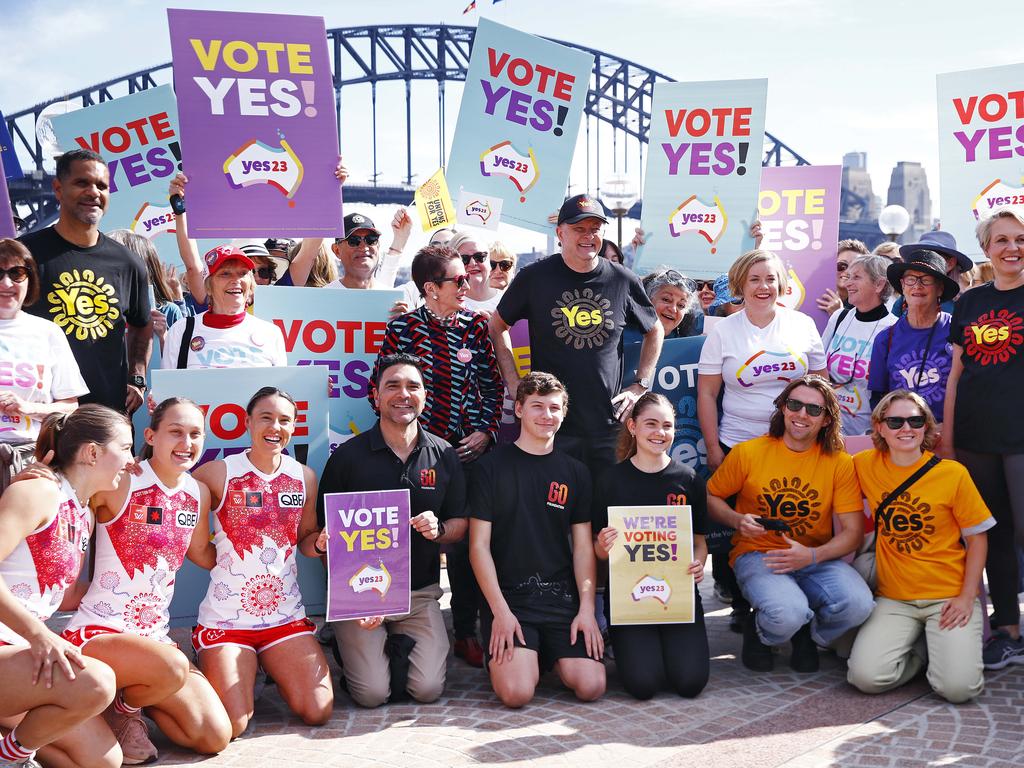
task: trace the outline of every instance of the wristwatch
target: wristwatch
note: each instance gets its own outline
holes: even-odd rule
[[[651,379],[647,377],[642,377],[637,379],[635,383],[639,385],[646,390],[650,390],[651,386]]]
[[[446,531],[445,526],[443,520],[438,520],[438,524],[437,533],[435,540],[444,536]]]
[[[128,383],[133,386],[137,387],[141,390],[145,391],[146,387],[146,380],[144,376],[136,374],[129,376]]]

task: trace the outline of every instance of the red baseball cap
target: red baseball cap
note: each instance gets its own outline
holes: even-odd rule
[[[255,263],[238,247],[231,245],[220,245],[207,252],[204,257],[204,261],[209,274],[212,275],[219,271],[228,261],[235,260],[240,262],[250,271],[255,269]]]

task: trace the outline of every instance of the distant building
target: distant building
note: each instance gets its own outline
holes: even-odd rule
[[[850,222],[863,222],[876,220],[881,207],[880,199],[874,194],[870,175],[867,170],[867,154],[863,152],[851,152],[844,155],[841,184],[842,190],[842,200],[839,220]]]
[[[920,235],[932,229],[931,199],[925,170],[919,162],[900,161],[892,170],[887,199],[890,205],[897,204],[902,206],[910,213],[911,223],[901,242],[917,242]]]

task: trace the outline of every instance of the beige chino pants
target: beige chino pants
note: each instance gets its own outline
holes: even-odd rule
[[[953,703],[961,703],[977,697],[984,688],[982,653],[982,628],[983,612],[977,600],[967,626],[950,629],[939,629],[940,612],[946,600],[900,601],[879,597],[871,615],[858,632],[848,664],[848,682],[865,693],[880,693],[900,686],[911,680],[927,664],[927,678],[934,691]]]

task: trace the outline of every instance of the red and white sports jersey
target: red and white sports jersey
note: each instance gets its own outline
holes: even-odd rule
[[[169,607],[173,593],[176,572],[181,568],[200,514],[200,492],[198,482],[186,473],[179,488],[171,489],[163,485],[148,461],[141,463],[142,475],[132,476],[126,501],[115,517],[106,523],[98,523],[94,575],[87,593],[66,629],[73,630],[88,626],[101,626],[160,640],[168,640]]]
[[[305,615],[298,584],[296,555],[298,532],[306,492],[302,465],[289,456],[283,456],[279,470],[274,475],[266,475],[253,466],[244,452],[225,457],[226,480],[220,505],[214,512],[213,527],[217,558],[207,593],[199,608],[198,623],[208,628],[233,629],[252,629],[272,627],[302,619]]]
[[[90,510],[81,506],[71,485],[65,478],[61,478],[58,508],[52,519],[28,535],[0,565],[0,576],[10,591],[34,616],[44,621],[50,618],[60,605],[66,590],[77,578],[91,534],[92,514]],[[16,645],[28,645],[23,639],[0,622],[0,642]]]

